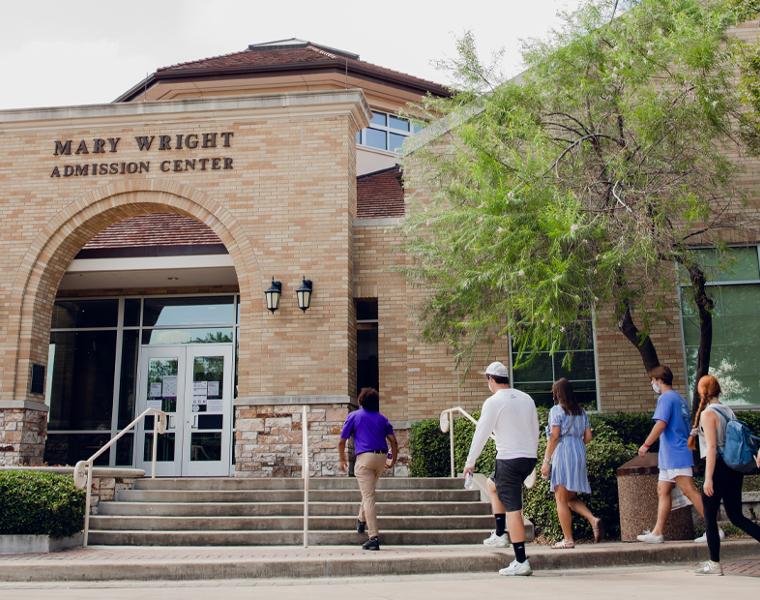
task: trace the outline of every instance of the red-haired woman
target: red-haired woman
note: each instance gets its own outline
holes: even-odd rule
[[[576,401],[570,382],[565,378],[561,378],[552,385],[552,393],[555,403],[549,414],[549,427],[547,433],[549,437],[541,472],[543,477],[548,479],[551,469],[551,488],[555,495],[558,515],[563,533],[564,539],[551,547],[558,549],[567,549],[574,548],[571,510],[587,519],[592,528],[595,542],[599,542],[602,536],[601,520],[594,516],[586,504],[577,498],[577,493],[591,493],[587,473],[585,444],[591,440],[592,435],[588,417],[583,409]]]
[[[742,511],[742,494],[743,474],[727,466],[723,461],[718,451],[725,443],[726,423],[734,417],[733,411],[719,401],[721,390],[718,380],[713,375],[704,375],[698,382],[698,390],[701,400],[695,420],[699,425],[698,432],[700,455],[706,460],[703,490],[704,517],[709,555],[709,559],[694,572],[699,574],[714,575],[723,575],[720,563],[720,539],[717,520],[722,498],[726,513],[731,522],[760,542],[760,527],[745,516]]]

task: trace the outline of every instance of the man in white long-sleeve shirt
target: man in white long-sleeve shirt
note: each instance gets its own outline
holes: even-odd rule
[[[531,575],[532,571],[525,553],[525,531],[522,512],[522,483],[534,470],[537,460],[539,426],[535,403],[529,395],[510,387],[508,369],[500,362],[492,362],[485,371],[489,389],[494,394],[484,402],[465,465],[464,474],[471,473],[491,433],[495,434],[497,454],[494,480],[499,498],[506,508],[508,530],[515,554],[515,560],[507,567],[499,571],[500,575],[512,576],[519,575]]]

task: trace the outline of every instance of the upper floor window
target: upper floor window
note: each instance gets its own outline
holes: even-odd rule
[[[357,133],[356,138],[357,144],[392,152],[400,152],[404,140],[411,135],[418,132],[423,128],[424,124],[410,120],[404,117],[378,111],[372,111],[370,126]]]

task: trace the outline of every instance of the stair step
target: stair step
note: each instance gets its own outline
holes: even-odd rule
[[[134,490],[201,490],[205,491],[228,490],[303,490],[303,480],[296,478],[161,478],[152,479],[148,478],[135,481]],[[463,489],[463,478],[417,478],[383,477],[378,482],[377,490],[445,489],[458,490]],[[357,479],[347,477],[332,477],[330,478],[310,478],[309,483],[311,490],[358,490]]]
[[[193,517],[119,516],[93,516],[90,520],[90,528],[95,530],[172,531],[204,531],[213,530],[260,531],[267,530],[290,531],[303,531],[303,517],[241,517],[231,516],[204,518]],[[493,517],[488,515],[474,516],[459,516],[455,518],[448,516],[401,516],[381,515],[379,519],[379,529],[384,530],[435,530],[476,529],[485,531],[492,527]],[[356,524],[356,516],[340,516],[336,517],[309,517],[309,531],[352,531]]]
[[[135,502],[119,501],[117,502],[101,502],[98,506],[98,515],[106,515],[189,516],[204,517],[225,516],[303,516],[303,502]],[[489,503],[477,501],[466,501],[462,502],[378,502],[378,513],[382,515],[395,515],[399,516],[422,515],[436,516],[441,515],[455,516],[462,515],[491,515]],[[359,508],[359,502],[309,502],[309,511],[311,516],[334,516],[357,515]]]
[[[150,531],[126,530],[122,531],[90,530],[89,539],[90,545],[143,545],[182,546],[289,545],[302,545],[302,531]],[[392,545],[424,545],[481,544],[488,532],[481,530],[381,530],[380,537],[382,543]],[[350,531],[309,531],[309,545],[358,545],[367,537]],[[533,540],[532,526],[526,528],[526,537],[528,541]]]
[[[303,499],[303,492],[298,490],[218,490],[214,491],[202,490],[120,490],[116,496],[117,501],[156,502],[295,502]],[[478,490],[451,489],[447,490],[429,489],[410,489],[408,490],[379,490],[376,495],[378,502],[427,501],[476,501],[481,498]],[[316,490],[309,493],[309,501],[358,502],[361,497],[359,490]]]

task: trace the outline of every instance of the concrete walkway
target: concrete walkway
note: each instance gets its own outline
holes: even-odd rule
[[[366,552],[356,547],[226,547],[92,547],[51,554],[0,556],[0,581],[35,581],[179,580],[326,577],[350,577],[374,575],[409,575],[413,574],[495,572],[512,560],[511,550],[478,546],[384,546],[380,552]],[[575,550],[553,550],[545,546],[529,544],[528,553],[534,571],[562,571],[581,568],[663,564],[670,563],[695,563],[706,558],[706,546],[690,542],[669,542],[659,545],[608,543],[593,545],[579,545]],[[760,544],[752,540],[734,540],[722,544],[723,561],[753,558],[760,564]]]
[[[492,573],[477,573],[400,576],[382,576],[370,578],[345,578],[306,580],[238,580],[175,582],[160,582],[0,583],[0,596],[21,600],[153,600],[207,600],[212,597],[227,600],[305,600],[460,600],[464,598],[518,598],[522,600],[542,600],[548,598],[572,598],[581,597],[585,600],[640,600],[672,600],[676,598],[729,598],[733,600],[757,600],[760,581],[754,578],[737,576],[715,577],[698,576],[690,572],[692,565],[669,565],[586,569],[569,571],[540,571],[530,578],[504,578]]]

